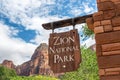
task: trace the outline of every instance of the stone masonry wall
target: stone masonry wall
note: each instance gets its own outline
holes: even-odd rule
[[[120,0],[97,0],[97,2],[98,12],[94,13],[92,18],[90,18],[86,19],[86,21],[88,25],[89,28],[94,31],[95,35],[96,45],[97,61],[98,61],[99,72],[100,80],[120,80]]]

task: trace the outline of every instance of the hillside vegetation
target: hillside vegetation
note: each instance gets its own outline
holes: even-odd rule
[[[82,58],[82,63],[80,64],[80,68],[78,70],[73,72],[67,73],[63,76],[62,75],[61,80],[99,80],[98,71],[97,61],[96,57],[96,53],[90,50],[91,49],[87,49],[83,47],[81,48]]]
[[[29,77],[25,76],[17,76],[14,70],[6,68],[7,67],[0,66],[0,80],[59,80],[56,78],[52,78],[52,77],[37,75],[39,76],[27,76]]]
[[[98,71],[97,63],[96,59],[96,55],[95,52],[94,52],[89,49],[87,49],[83,47],[81,48],[82,58],[82,64],[81,62],[80,67],[77,71],[66,73],[62,76],[61,75],[60,79],[55,78],[51,77],[38,75],[36,76],[27,76],[29,77],[23,76],[17,76],[14,70],[6,68],[7,67],[0,66],[0,80],[99,80]]]

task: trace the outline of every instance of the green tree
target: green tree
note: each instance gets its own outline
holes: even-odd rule
[[[56,78],[45,76],[37,75],[39,76],[23,76],[11,77],[10,80],[59,80]]]
[[[96,59],[96,55],[95,52],[92,51],[92,50],[84,48],[84,47],[81,48],[82,56],[82,61],[78,70],[74,72],[67,73],[61,77],[61,80],[99,80],[98,72],[98,68]]]
[[[7,68],[3,66],[0,66],[0,80],[59,80],[57,78],[46,76],[39,75],[37,76],[17,76],[14,70]]]
[[[6,68],[7,67],[1,66],[0,67],[0,80],[9,80],[9,77],[13,77],[17,76],[14,70]]]
[[[94,37],[94,32],[88,28],[87,24],[83,25],[85,26],[82,26],[83,31],[83,35],[86,37]]]

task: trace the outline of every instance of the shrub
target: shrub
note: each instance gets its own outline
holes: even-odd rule
[[[84,47],[81,48],[82,56],[82,63],[81,61],[80,67],[77,71],[73,72],[67,73],[61,77],[61,80],[99,80],[98,71],[97,61],[95,52],[92,51],[92,50],[84,48]]]
[[[3,66],[0,66],[0,80],[9,80],[9,77],[13,77],[17,76],[14,70],[13,69],[9,69]]]

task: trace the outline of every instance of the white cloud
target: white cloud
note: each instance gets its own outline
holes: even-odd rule
[[[84,6],[84,12],[86,13],[88,13],[93,12],[91,13],[95,12],[95,10],[87,4],[83,4]]]
[[[30,21],[32,17],[39,16],[47,16],[50,10],[50,9],[49,7],[45,7],[43,6],[48,4],[50,5],[54,4],[54,0],[0,0],[1,4],[0,5],[0,12],[8,17],[9,17],[12,22],[20,24],[25,25],[25,26],[30,24]]]
[[[34,39],[33,39],[30,41],[38,44],[41,43],[45,43],[43,42],[48,43],[49,34],[52,33],[52,30],[45,30],[42,26],[43,23],[46,23],[55,21],[64,19],[67,17],[58,18],[60,17],[54,16],[49,16],[46,18],[33,17],[31,20],[31,25],[26,26],[27,29],[30,29],[35,30],[37,35],[36,35]],[[65,31],[64,27],[63,29],[62,27],[62,31]],[[55,32],[60,32],[58,30],[60,29],[56,29],[57,31]]]
[[[2,61],[6,59],[13,60],[15,64],[19,64],[23,63],[23,62],[28,60],[29,59],[25,57],[27,56],[31,56],[33,54],[34,50],[34,49],[38,46],[30,43],[27,43],[22,40],[18,38],[13,38],[12,35],[15,35],[11,32],[15,32],[14,33],[17,31],[15,29],[11,29],[6,25],[2,23],[0,23],[0,61]]]
[[[94,7],[90,5],[98,6],[94,4],[96,3],[91,4],[91,2],[90,4],[91,0],[88,0],[86,3],[84,0],[82,1],[78,1],[78,5],[79,3],[80,5],[75,6],[77,5],[73,5],[71,4],[73,3],[69,4],[70,8],[71,8],[70,13],[71,14],[75,16],[86,15],[87,14],[91,14],[97,11],[95,7]],[[72,1],[70,2],[74,2],[76,1]]]
[[[72,8],[71,13],[75,16],[81,15],[83,12],[81,9],[77,8]]]

